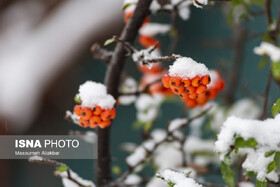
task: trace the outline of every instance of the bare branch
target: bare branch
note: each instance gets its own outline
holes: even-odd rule
[[[97,162],[96,175],[97,183],[98,187],[102,186],[106,186],[112,180],[111,173],[111,167],[110,162],[111,158],[110,153],[110,127],[103,129],[97,128],[98,142],[98,158]],[[117,100],[119,92],[119,87],[121,75],[125,64],[126,56],[126,50],[121,43],[117,43],[115,48],[111,59],[106,72],[105,80],[105,84],[107,88],[108,93],[112,95]],[[141,27],[145,19],[150,13],[149,8],[152,0],[139,0],[137,4],[136,8],[133,14],[121,34],[120,39],[131,44],[133,44],[137,36],[139,28]]]
[[[120,39],[119,37],[115,36],[113,36],[113,39],[118,42],[122,44],[125,49],[126,49],[129,54],[130,55],[131,55],[135,52],[137,51],[130,43]]]
[[[79,186],[82,187],[88,187],[88,186],[81,183],[71,176],[71,169],[65,164],[64,163],[53,160],[48,159],[44,158],[39,157],[41,158],[39,159],[33,159],[32,157],[27,160],[32,163],[37,163],[42,164],[51,165],[56,167],[56,169],[61,166],[63,166],[67,168],[67,177],[65,177]],[[65,178],[61,175],[55,175],[60,178]]]

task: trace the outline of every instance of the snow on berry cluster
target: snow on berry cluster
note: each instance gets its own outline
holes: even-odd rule
[[[80,99],[81,101],[81,105],[77,105],[73,108],[75,113],[79,118],[79,124],[81,127],[88,128],[86,127],[94,128],[98,126],[101,128],[105,128],[111,124],[111,120],[115,118],[116,114],[116,112],[114,106],[116,101],[115,100],[111,95],[107,94],[107,90],[105,86],[103,84],[90,81],[88,81],[79,87],[79,92],[76,97]]]
[[[207,67],[203,64],[195,62],[192,58],[183,57],[177,59],[174,63],[169,69],[169,73],[163,76],[162,80],[164,87],[171,89],[174,94],[178,95],[186,102],[187,106],[191,108],[197,106],[197,104],[202,105],[207,102],[207,98],[206,94],[207,86],[210,84],[211,80]]]

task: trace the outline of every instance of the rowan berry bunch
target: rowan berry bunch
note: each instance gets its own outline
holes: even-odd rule
[[[109,109],[103,109],[99,106],[95,106],[94,108],[84,107],[81,106],[81,105],[77,105],[74,107],[74,111],[76,115],[80,117],[79,120],[79,124],[81,127],[88,128],[86,127],[94,128],[98,126],[101,128],[104,128],[110,125],[111,123],[111,119],[114,119],[116,115],[116,113],[115,108]]]
[[[115,100],[111,95],[107,94],[107,92],[106,88],[103,84],[90,81],[87,81],[87,82],[81,85],[79,89],[79,93],[75,96],[81,100],[81,105],[77,105],[74,107],[74,111],[75,115],[79,117],[79,124],[81,127],[88,128],[86,127],[94,128],[98,126],[101,128],[104,128],[110,126],[111,122],[111,120],[115,118],[116,116],[116,111],[114,107],[115,101]]]
[[[198,63],[190,58],[183,57],[176,60],[169,70],[169,74],[165,74],[162,78],[162,83],[165,88],[170,88],[174,94],[179,95],[183,101],[185,101],[188,107],[192,108],[198,105],[204,105],[208,100],[206,95],[207,85],[209,85],[211,81],[211,78],[208,70],[204,64]]]
[[[208,98],[208,100],[212,100],[216,98],[217,94],[222,90],[224,89],[225,85],[225,83],[221,75],[218,71],[214,70],[211,70],[210,73],[211,80],[212,80],[210,84],[208,85],[208,89],[206,91],[206,95]]]

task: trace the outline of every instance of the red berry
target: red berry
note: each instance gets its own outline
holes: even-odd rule
[[[116,116],[116,112],[115,108],[112,108],[111,111],[111,119],[114,119]]]
[[[201,94],[205,92],[207,88],[205,85],[201,84],[198,88],[197,86],[196,92],[197,94]]]
[[[180,86],[181,82],[181,79],[177,77],[171,77],[169,81],[170,88],[172,86],[176,87]]]
[[[204,75],[206,76],[203,76],[201,80],[202,84],[206,85],[210,84],[211,80],[211,77],[208,75]]]
[[[92,110],[90,108],[86,107],[84,107],[81,111],[81,118],[83,118],[85,120],[89,120],[91,118],[92,114]]]
[[[221,80],[218,80],[215,86],[218,91],[225,89],[224,88],[224,83],[223,79],[219,79]]]
[[[85,120],[82,118],[79,119],[79,124],[80,126],[85,128],[89,126],[89,124],[90,124],[88,120]]]
[[[102,108],[100,106],[96,106],[93,110],[93,114],[96,115],[100,115],[102,111]]]
[[[143,46],[147,48],[154,46],[158,43],[158,40],[152,37],[148,36],[140,35],[139,38],[139,43]],[[160,44],[159,43],[157,48],[160,48]]]
[[[162,79],[163,86],[166,88],[167,88],[171,87],[169,86],[170,76],[167,74],[163,76]]]
[[[190,108],[193,108],[197,106],[197,104],[195,100],[191,99],[187,99],[186,101],[185,99],[186,106]]]
[[[193,78],[192,81],[192,86],[197,87],[200,85],[201,81],[200,77],[198,76],[197,76]]]
[[[79,105],[75,105],[74,110],[75,114],[78,116],[82,115],[81,114],[82,107]]]
[[[185,88],[182,86],[174,87],[172,86],[171,88],[174,93],[178,95],[182,94],[183,92],[184,94]]]
[[[102,129],[107,127],[110,126],[111,122],[111,120],[107,120],[109,121],[104,121],[99,124],[99,127],[102,128]]]
[[[196,99],[196,100],[198,104],[203,105],[207,102],[207,98],[206,94],[202,94],[197,96],[199,97]]]
[[[191,86],[187,88],[186,87],[186,91],[189,95],[190,94],[196,93],[196,91],[195,87]]]
[[[190,97],[188,98],[195,99],[199,96],[195,93],[190,94],[188,96]]]
[[[206,91],[206,96],[210,99],[214,99],[217,95],[217,90],[215,89],[211,89]]]
[[[138,64],[138,67],[141,72],[145,73],[149,73],[153,74],[162,73],[163,71],[163,69],[161,65],[157,63],[152,63],[154,64],[150,64],[152,65],[150,69],[148,66],[144,65],[142,65]]]
[[[182,100],[183,98],[183,100],[188,98],[188,93],[186,91],[179,95],[181,98]]]
[[[132,15],[133,15],[133,13],[131,10],[130,12],[126,12],[124,16],[124,22],[127,23]]]
[[[93,129],[92,125],[93,127],[94,125],[94,127],[99,125],[102,121],[100,117],[98,116],[92,116],[90,119],[90,124]]]
[[[184,87],[188,87],[191,86],[191,80],[189,79],[183,79],[181,82],[181,83]]]
[[[103,111],[100,116],[103,121],[107,121],[111,119],[112,117],[112,111],[109,109],[107,109]]]

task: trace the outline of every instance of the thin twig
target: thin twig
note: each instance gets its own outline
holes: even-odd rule
[[[101,60],[108,64],[111,59],[113,53],[112,52],[105,49],[101,47],[98,43],[94,43],[91,48],[91,51],[93,55],[93,59],[94,58],[98,60]]]
[[[80,186],[81,187],[89,187],[81,183],[71,176],[71,169],[65,164],[57,161],[44,158],[36,159],[29,158],[28,161],[32,163],[46,164],[49,165],[55,166],[57,168],[61,166],[63,166],[67,168],[66,174],[67,172],[67,176],[66,178]],[[55,175],[60,178],[65,178],[65,177],[64,177],[60,175]]]
[[[278,38],[280,19],[280,6],[279,4],[278,11],[278,15],[275,28],[274,30],[269,30],[269,28],[272,23],[271,6],[271,0],[266,0],[265,3],[265,9],[268,31],[269,38],[271,39],[275,46],[276,45],[277,46],[278,42]],[[267,82],[264,95],[264,102],[261,117],[260,115],[260,119],[264,119],[266,116],[266,111],[268,103],[268,100],[271,83],[272,77],[271,66],[270,66],[268,75]]]
[[[144,59],[142,60],[143,64],[154,63],[166,61],[169,61],[174,60],[180,58],[180,57],[176,55],[171,55],[173,56],[165,56],[156,58]]]
[[[118,42],[122,44],[125,49],[126,49],[129,54],[130,55],[131,55],[135,52],[137,51],[130,43],[123,40],[116,36],[113,36],[113,39]]]
[[[137,90],[136,92],[120,93],[119,92],[119,96],[138,96],[143,93],[148,93],[149,91],[149,89],[152,85],[161,81],[161,78],[160,78],[158,79],[157,79],[146,85],[145,86],[145,87],[140,90]]]

